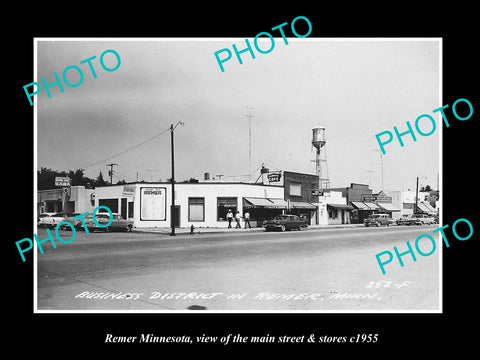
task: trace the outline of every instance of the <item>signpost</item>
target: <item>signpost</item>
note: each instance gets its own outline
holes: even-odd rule
[[[62,188],[63,193],[70,197],[71,191],[70,193],[71,187],[71,179],[68,177],[55,177],[55,186],[59,187],[63,187]]]

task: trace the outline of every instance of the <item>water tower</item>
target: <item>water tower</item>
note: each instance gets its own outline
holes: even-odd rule
[[[326,141],[325,128],[321,126],[317,126],[311,130],[313,130],[312,139],[312,144],[316,150],[316,156],[315,160],[316,168],[316,172],[319,178],[319,189],[321,190],[325,189],[329,187],[329,181],[326,151],[325,144],[326,146]]]

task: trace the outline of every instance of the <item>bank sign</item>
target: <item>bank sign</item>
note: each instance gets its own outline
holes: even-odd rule
[[[140,188],[140,220],[147,221],[166,221],[166,188],[162,187],[148,187],[146,188]]]
[[[70,186],[70,180],[72,180],[68,177],[55,177],[55,186],[62,187],[66,187]]]

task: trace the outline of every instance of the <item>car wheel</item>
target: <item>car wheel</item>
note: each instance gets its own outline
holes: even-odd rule
[[[281,230],[283,233],[286,229],[286,226],[285,225],[281,225],[280,231]]]
[[[379,227],[380,225],[380,223],[378,222],[376,222],[376,226]]]

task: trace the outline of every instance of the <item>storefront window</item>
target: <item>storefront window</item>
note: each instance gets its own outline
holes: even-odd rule
[[[217,200],[217,217],[218,221],[227,221],[226,217],[228,210],[231,210],[233,214],[236,214],[237,208],[237,198],[235,197],[218,197]]]
[[[336,208],[329,208],[328,213],[329,211],[329,217],[332,219],[336,219],[338,215],[338,212]]]
[[[204,209],[205,205],[205,202],[204,198],[189,198],[188,201],[188,215],[189,221],[193,222],[196,221],[205,221],[204,216],[205,213]]]
[[[104,206],[108,207],[111,211],[113,213],[118,213],[118,199],[116,198],[112,198],[114,199],[98,199],[99,206]],[[99,209],[99,212],[106,212],[106,210],[104,209]]]

